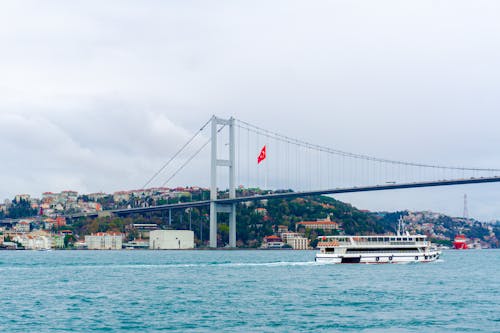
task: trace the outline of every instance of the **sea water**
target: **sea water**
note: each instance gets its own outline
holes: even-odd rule
[[[158,332],[162,331],[183,332],[500,332],[500,250],[464,251],[445,251],[439,261],[427,264],[345,265],[319,264],[314,263],[315,251],[218,251],[0,251],[0,328],[2,332]]]

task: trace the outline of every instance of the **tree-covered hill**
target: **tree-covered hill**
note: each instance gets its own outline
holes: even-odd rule
[[[347,234],[361,235],[376,234],[394,232],[399,213],[389,214],[382,216],[372,213],[359,210],[350,205],[326,196],[309,197],[290,200],[277,199],[241,204],[237,205],[237,232],[238,246],[247,247],[258,247],[265,236],[269,236],[276,232],[277,226],[286,226],[290,232],[294,232],[298,223],[304,221],[313,221],[329,219],[339,224],[341,230],[337,231]],[[83,219],[76,221],[70,226],[76,234],[82,236],[89,233],[111,231],[128,232],[127,225],[134,223],[156,223],[160,228],[189,229],[193,230],[199,243],[208,240],[209,234],[208,208],[193,208],[180,211],[173,211],[172,224],[168,223],[168,213],[153,213],[146,216],[131,216],[126,218],[114,217],[103,217],[95,219]],[[223,246],[228,243],[228,215],[220,214],[218,220],[219,244]],[[307,235],[312,239],[321,234],[329,234],[323,230],[308,231]]]

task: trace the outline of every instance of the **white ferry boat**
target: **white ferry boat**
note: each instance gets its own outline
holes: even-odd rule
[[[398,232],[396,236],[325,236],[319,237],[318,245],[320,252],[316,254],[316,262],[339,263],[400,263],[423,262],[431,262],[437,260],[442,252],[432,245],[425,235],[410,235],[407,233],[402,235],[400,231],[404,226],[401,218],[399,222]]]
[[[341,263],[399,263],[422,262],[429,262],[437,260],[440,256],[441,252],[434,248],[424,235],[407,235],[405,236],[323,236],[318,243],[320,250],[316,255],[316,262]]]

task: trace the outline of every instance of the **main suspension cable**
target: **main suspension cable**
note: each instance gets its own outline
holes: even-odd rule
[[[211,118],[190,138],[167,162],[166,162],[142,187],[143,189],[151,183],[168,165],[186,148],[205,128],[211,122],[212,118]]]
[[[308,142],[286,136],[251,124],[237,119],[238,127],[246,129],[259,135],[264,135],[271,136],[277,140],[298,146],[319,151],[351,158],[361,159],[378,162],[402,165],[406,166],[453,170],[469,171],[488,172],[500,172],[500,169],[488,168],[474,168],[449,166],[436,165],[393,160],[383,158],[379,158],[367,155],[352,153],[315,144],[308,143]]]
[[[175,171],[162,185],[162,188],[181,171],[204,149],[207,145],[211,142],[212,138],[209,138],[196,152],[192,155]],[[226,125],[224,124],[217,132],[217,134],[221,132],[223,130]]]

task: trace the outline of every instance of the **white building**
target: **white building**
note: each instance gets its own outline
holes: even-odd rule
[[[24,248],[30,250],[46,250],[52,248],[52,238],[48,236],[36,235],[16,235],[13,240],[16,242],[21,243]]]
[[[194,232],[189,230],[151,230],[150,233],[149,248],[157,250],[178,249],[190,249],[194,248]]]
[[[304,250],[308,249],[309,245],[309,241],[307,238],[300,236],[291,236],[293,237],[289,237],[286,239],[286,243],[290,245],[294,250]]]
[[[282,232],[281,234],[281,238],[284,243],[286,243],[289,238],[299,237],[303,236],[303,234],[294,232]]]
[[[121,233],[98,233],[94,234],[85,236],[85,242],[89,250],[122,250],[122,238],[123,238]]]
[[[18,222],[13,228],[15,232],[24,233],[29,233],[31,225],[29,221],[25,220],[21,220],[23,221]]]

